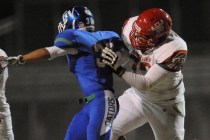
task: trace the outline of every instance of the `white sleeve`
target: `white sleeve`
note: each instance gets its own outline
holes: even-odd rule
[[[50,53],[50,59],[48,60],[51,60],[57,57],[66,55],[67,54],[74,54],[78,53],[76,49],[70,48],[61,48],[54,46],[50,46],[52,47],[48,47],[44,48],[49,51],[48,52]]]
[[[127,83],[132,86],[142,91],[146,91],[150,89],[158,83],[160,82],[167,77],[167,76],[170,72],[167,71],[159,66],[159,65],[156,64],[152,66],[145,75],[142,75],[131,72],[126,71],[122,76],[122,77],[126,82]]]

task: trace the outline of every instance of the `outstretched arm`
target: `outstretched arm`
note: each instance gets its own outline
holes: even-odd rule
[[[25,64],[27,62],[35,62],[45,60],[50,60],[55,58],[61,56],[65,55],[69,53],[72,53],[72,50],[68,48],[63,49],[61,48],[55,47],[57,46],[51,46],[53,47],[49,47],[38,49],[24,55],[21,55],[13,57],[8,57],[4,59],[1,59],[1,61],[7,61],[8,65],[21,64]]]
[[[148,71],[145,75],[142,75],[127,71],[126,71],[122,74],[121,78],[125,80],[125,82],[134,87],[142,91],[145,91],[155,86],[166,78],[171,72],[168,71],[162,68],[157,64],[154,64]]]
[[[24,62],[22,63],[27,62],[40,61],[49,59],[50,58],[50,54],[48,50],[44,48],[42,48],[37,50],[36,50],[29,53],[21,56],[20,58],[20,62]]]
[[[169,73],[170,72],[166,70],[161,67],[157,64],[153,65],[149,70],[146,75],[142,75],[134,73],[135,72],[126,71],[126,69],[119,65],[118,64],[119,59],[118,54],[112,51],[111,49],[106,48],[104,49],[103,50],[102,55],[103,59],[102,62],[110,66],[118,76],[125,80],[128,84],[140,90],[146,91],[147,90],[154,86],[166,77]]]
[[[17,56],[7,57],[0,60],[7,63],[4,67],[7,67],[9,65],[21,64],[25,64],[27,62],[34,62],[44,60],[50,58],[50,52],[46,49],[45,48],[41,48],[24,55],[19,55]]]

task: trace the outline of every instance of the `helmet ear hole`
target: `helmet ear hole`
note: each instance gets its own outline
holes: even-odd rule
[[[155,45],[153,39],[150,39],[146,42],[148,42],[148,45],[154,47]]]

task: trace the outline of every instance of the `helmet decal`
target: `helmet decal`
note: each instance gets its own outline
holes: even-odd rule
[[[164,22],[165,21],[161,20],[159,21],[153,24],[155,25],[151,26],[151,30],[154,31],[156,31],[156,33],[160,33],[160,32],[164,31]]]
[[[71,9],[73,10],[68,10],[63,13],[62,17],[62,21],[59,23],[58,28],[59,33],[65,30],[66,29],[77,29],[81,30],[94,31],[95,28],[94,23],[94,18],[91,12],[87,7],[81,6],[76,6]]]
[[[66,21],[68,18],[69,17],[73,18],[73,15],[69,9],[68,11],[66,11],[64,12],[62,17],[63,21]]]

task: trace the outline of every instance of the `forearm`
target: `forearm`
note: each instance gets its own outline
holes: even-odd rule
[[[148,77],[146,77],[142,75],[131,72],[125,71],[123,75],[122,76],[122,80],[123,78],[125,82],[131,86],[132,86],[140,90],[145,91],[152,87],[154,84],[154,82]]]
[[[51,46],[53,47],[49,47],[38,49],[36,50],[31,52],[24,55],[20,55],[12,57],[7,57],[6,59],[8,63],[8,65],[10,65],[21,64],[21,65],[26,63],[27,62],[35,62],[45,60],[50,60],[57,57],[65,55],[68,53],[71,53],[71,50],[69,49],[62,49],[55,46]]]
[[[145,91],[152,88],[154,86],[159,83],[167,77],[167,76],[170,72],[167,71],[162,68],[156,64],[152,66],[146,74],[147,75],[142,75],[131,72],[125,71],[123,75],[121,76],[125,81],[125,82],[134,87],[140,90]]]
[[[22,56],[21,61],[24,62],[32,62],[46,60],[49,58],[50,58],[50,54],[45,48],[41,48],[41,49],[36,50]]]

